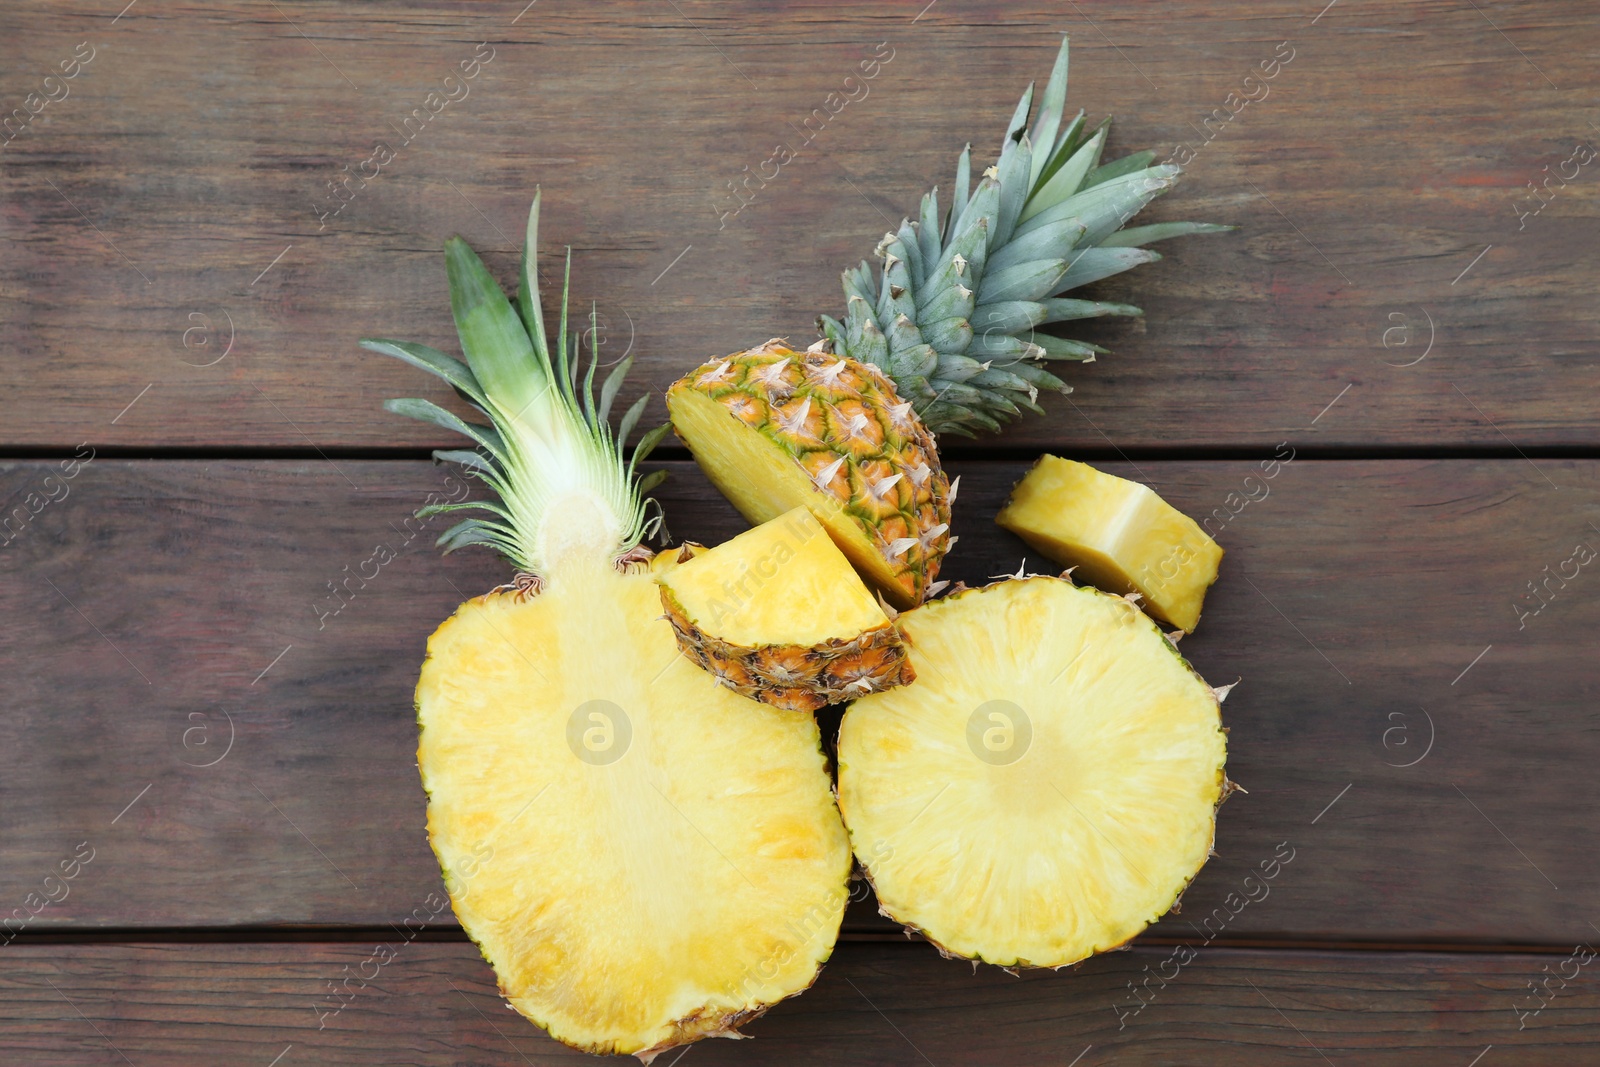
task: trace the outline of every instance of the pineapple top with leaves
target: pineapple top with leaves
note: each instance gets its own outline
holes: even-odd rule
[[[1048,360],[1093,360],[1100,347],[1036,332],[1040,325],[1107,315],[1139,315],[1138,307],[1066,298],[1060,294],[1161,257],[1142,246],[1170,237],[1232,229],[1214,224],[1179,222],[1122,228],[1142,208],[1177,182],[1179,167],[1151,164],[1155,154],[1148,150],[1101,163],[1111,120],[1087,127],[1083,110],[1064,123],[1069,41],[1063,40],[1038,111],[1029,124],[1035,87],[1029,85],[1009,122],[999,158],[972,186],[970,146],[960,155],[948,213],[941,217],[937,187],[924,196],[919,217],[886,234],[877,251],[884,263],[877,277],[866,262],[845,272],[843,282],[847,305],[843,322],[823,315],[818,324],[837,353],[883,368],[932,432],[973,436],[975,430],[996,430],[1024,409],[1039,413],[1039,389],[1071,390],[1041,364]]]
[[[469,423],[428,400],[412,398],[386,401],[385,409],[460,433],[476,443],[482,451],[437,451],[435,459],[461,463],[489,486],[499,499],[432,506],[418,515],[467,510],[487,511],[492,518],[466,518],[447,530],[438,541],[447,552],[475,543],[491,547],[526,573],[543,580],[572,552],[614,563],[634,552],[659,521],[648,518],[643,496],[666,476],[665,470],[641,477],[636,469],[671,428],[666,423],[644,434],[626,461],[625,444],[650,399],[642,395],[622,417],[614,434],[609,419],[613,402],[633,361],[630,355],[610,371],[595,396],[596,361],[591,361],[580,385],[579,335],[570,335],[564,295],[553,360],[540,309],[535,263],[539,202],[537,193],[528,220],[515,310],[475,252],[458,236],[445,243],[452,309],[467,364],[425,344],[364,338],[362,347],[404,360],[445,380],[491,424]],[[565,279],[570,285],[570,250]]]
[[[1136,307],[1062,296],[1077,287],[1160,257],[1140,246],[1173,236],[1229,229],[1212,224],[1177,222],[1122,229],[1125,223],[1178,179],[1177,166],[1154,165],[1149,151],[1102,163],[1109,123],[1086,127],[1083,111],[1064,122],[1068,44],[1063,40],[1036,116],[1031,85],[1007,125],[999,160],[972,185],[970,147],[961,154],[950,210],[942,214],[937,188],[923,198],[920,214],[883,238],[878,274],[865,262],[843,274],[847,306],[843,320],[819,318],[823,339],[802,355],[776,342],[706,362],[677,381],[666,396],[675,428],[705,472],[746,518],[759,524],[802,504],[811,509],[864,577],[898,608],[911,608],[942,588],[936,576],[954,538],[949,531],[956,484],[941,471],[934,435],[997,430],[1024,409],[1039,412],[1039,389],[1071,390],[1044,366],[1051,359],[1092,360],[1102,348],[1040,332],[1041,325],[1099,316],[1141,314]],[[851,384],[820,397],[800,396],[800,374]]]

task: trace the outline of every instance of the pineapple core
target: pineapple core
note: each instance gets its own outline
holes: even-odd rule
[[[1206,589],[1215,581],[1223,551],[1192,519],[1173,508],[1145,485],[1104,473],[1086,464],[1045,455],[1018,484],[995,521],[1056,562],[1078,568],[1093,586],[1119,594],[1140,593],[1147,612],[1190,633],[1196,629]]]
[[[888,618],[824,528],[805,506],[798,507],[664,572],[658,581],[672,592],[687,619],[700,630],[739,645],[754,647],[773,645],[819,645],[832,639],[847,639],[889,624]]]

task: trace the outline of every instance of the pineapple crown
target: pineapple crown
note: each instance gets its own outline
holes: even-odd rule
[[[998,161],[971,188],[971,145],[959,156],[951,207],[941,223],[937,186],[922,198],[920,217],[885,235],[876,252],[883,262],[877,278],[866,261],[842,275],[847,307],[844,322],[823,315],[817,325],[837,353],[881,367],[933,432],[975,436],[975,429],[997,431],[1023,408],[1042,414],[1036,398],[1040,389],[1071,390],[1040,364],[1046,360],[1093,361],[1100,346],[1035,332],[1041,324],[1112,315],[1141,315],[1130,305],[1061,298],[1062,293],[1162,257],[1142,246],[1174,236],[1230,230],[1235,227],[1181,221],[1122,229],[1145,205],[1175,184],[1181,170],[1173,164],[1150,166],[1156,153],[1147,150],[1101,164],[1110,118],[1088,129],[1083,110],[1063,124],[1068,64],[1068,39],[1063,39],[1037,115],[1029,124],[1035,86],[1030,83],[1010,120]]]
[[[596,398],[594,387],[599,358],[593,351],[580,389],[581,337],[567,334],[571,254],[568,250],[554,360],[545,333],[536,267],[539,196],[537,191],[528,218],[515,310],[478,255],[457,235],[445,243],[452,311],[466,363],[426,345],[382,339],[362,339],[363,348],[397,358],[440,377],[490,423],[469,422],[425,399],[391,399],[385,409],[460,433],[479,445],[478,450],[434,451],[435,460],[459,463],[490,487],[498,498],[424,507],[418,517],[471,509],[488,512],[493,518],[466,518],[446,530],[437,542],[447,552],[473,544],[491,546],[525,572],[544,577],[573,551],[614,562],[628,554],[660,526],[660,515],[648,519],[643,495],[665,478],[665,470],[641,477],[636,469],[671,428],[666,423],[644,434],[629,456],[624,445],[650,398],[641,396],[622,417],[614,435],[608,422],[612,404],[633,361],[630,355],[609,371]]]

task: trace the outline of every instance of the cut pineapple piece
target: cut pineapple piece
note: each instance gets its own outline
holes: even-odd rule
[[[1186,664],[1152,621],[1126,600],[1056,578],[1009,580],[933,602],[899,617],[918,652],[921,675],[912,685],[856,700],[843,718],[838,745],[839,801],[857,858],[866,868],[887,914],[924,934],[948,953],[1003,965],[1062,966],[1120,945],[1165,913],[1207,859],[1213,840],[1215,809],[1225,794],[1225,742],[1217,696]]]
[[[798,353],[777,341],[706,364],[675,382],[666,395],[673,426],[710,479],[749,521],[762,524],[802,504],[810,509],[864,578],[898,608],[910,608],[923,600],[949,547],[950,485],[940,468],[934,441],[886,376],[874,366],[815,352]]]
[[[1150,487],[1096,470],[1086,464],[1046,455],[1021,480],[995,521],[1058,563],[1078,568],[1094,586],[1121,594],[1140,593],[1147,611],[1189,633],[1196,629],[1206,589],[1215,581],[1223,551],[1192,519],[1168,505]]]
[[[729,689],[777,707],[806,711],[912,681],[914,675],[899,632],[813,514],[802,505],[660,574],[663,604],[683,650]]]
[[[447,551],[473,544],[493,547],[521,570],[512,588],[469,601],[432,636],[417,691],[418,764],[428,796],[428,828],[456,913],[494,968],[510,1005],[563,1041],[594,1052],[635,1053],[647,1062],[668,1047],[733,1032],[738,1023],[808,986],[830,952],[846,902],[850,856],[814,721],[764,708],[719,686],[682,659],[653,579],[694,558],[694,548],[652,558],[642,543],[662,522],[648,517],[642,494],[666,473],[640,474],[636,468],[669,428],[651,430],[629,451],[624,444],[648,402],[641,397],[612,430],[608,414],[631,360],[614,367],[595,396],[596,354],[583,375],[578,337],[568,335],[565,294],[558,332],[547,336],[537,289],[537,195],[529,216],[516,309],[477,255],[457,236],[446,244],[451,303],[466,363],[428,346],[376,338],[362,344],[440,376],[489,423],[468,422],[420,397],[390,400],[385,408],[463,434],[480,450],[434,453],[466,467],[498,497],[429,505],[417,515],[479,510],[446,530],[439,542]]]
[[[769,1005],[808,987],[833,947],[846,899],[850,859],[814,721],[760,706],[727,690],[680,657],[650,573],[622,574],[603,566],[563,568],[536,597],[494,593],[468,602],[433,635],[417,692],[420,771],[429,795],[429,830],[459,919],[493,966],[511,1004],[562,1041],[596,1053],[644,1053],[728,1032]]]

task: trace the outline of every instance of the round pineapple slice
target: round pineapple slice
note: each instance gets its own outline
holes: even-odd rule
[[[914,647],[919,678],[910,685],[853,702],[841,725],[838,749],[839,801],[856,855],[869,874],[886,914],[921,932],[948,954],[1009,966],[1059,967],[1119,946],[1167,911],[1211,853],[1216,807],[1225,795],[1225,740],[1218,698],[1133,603],[1059,578],[1039,577],[1002,582],[930,603],[899,618]]]
[[[502,992],[517,1010],[567,1044],[597,1053],[651,1053],[703,1037],[726,1035],[776,1001],[808,988],[834,944],[846,901],[850,860],[815,722],[736,696],[680,655],[647,566],[630,575],[598,566],[561,568],[535,597],[499,592],[467,602],[432,635],[418,688],[419,768],[429,796],[428,827],[457,915],[498,975]]]
[[[814,711],[826,705],[910,682],[915,676],[899,631],[809,510],[802,506],[663,570],[657,578],[667,616],[685,653],[726,687],[767,704],[795,711]]]
[[[952,540],[947,533],[953,496],[948,478],[941,470],[933,437],[876,366],[826,354],[794,351],[776,338],[757,348],[706,363],[673,384],[666,395],[673,426],[707,476],[749,521],[762,524],[800,505],[809,508],[859,572],[899,609],[913,607],[926,597]]]

